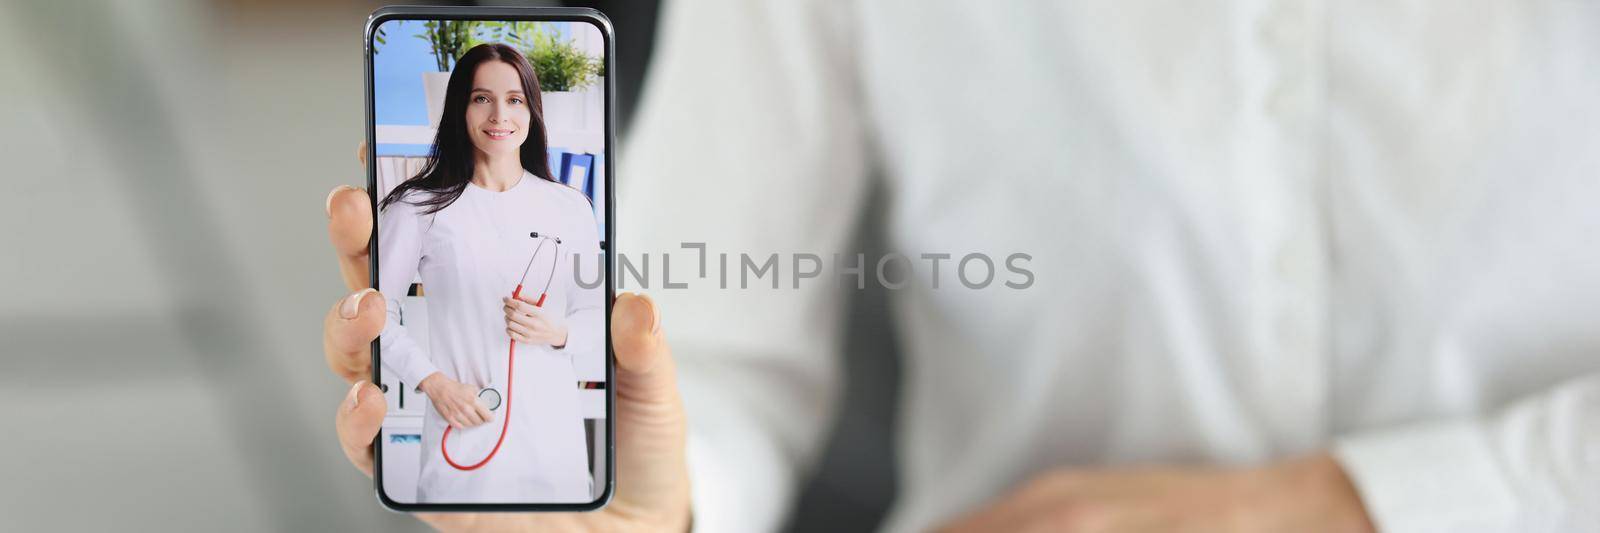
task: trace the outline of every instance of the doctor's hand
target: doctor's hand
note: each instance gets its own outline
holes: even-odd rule
[[[434,408],[444,420],[457,429],[464,429],[480,425],[492,419],[493,415],[490,410],[478,401],[479,388],[456,381],[439,372],[435,372],[420,381],[416,387],[428,396]]]
[[[614,531],[687,531],[690,520],[689,480],[685,457],[686,419],[676,382],[674,359],[663,335],[659,310],[647,296],[621,293],[613,303],[611,330],[615,356],[614,411],[617,484],[611,503],[600,511],[589,513],[478,514],[464,513],[416,515],[433,527],[443,530]],[[329,231],[341,273],[351,294],[337,301],[325,319],[324,344],[326,361],[334,373],[353,385],[337,408],[335,424],[341,447],[355,468],[370,476],[374,466],[372,446],[386,412],[386,401],[378,387],[364,380],[371,374],[370,342],[379,336],[385,321],[384,299],[369,288],[367,244],[372,228],[371,203],[362,189],[341,186],[328,196]]]
[[[516,298],[506,297],[502,298],[503,308],[506,318],[507,333],[510,338],[520,343],[551,346],[557,348],[565,347],[567,341],[568,329],[560,314],[535,305],[536,299],[525,294]]]
[[[1178,467],[1093,471],[1085,470],[1061,470],[1039,477],[1014,492],[944,527],[939,533],[1003,531],[1118,532],[1173,531],[1200,532],[1257,532],[1306,531],[1366,533],[1374,531],[1356,492],[1340,466],[1327,453],[1250,469]]]

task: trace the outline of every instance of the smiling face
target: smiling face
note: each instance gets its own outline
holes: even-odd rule
[[[506,62],[490,60],[481,64],[475,73],[465,112],[466,124],[470,140],[477,150],[488,156],[510,155],[516,156],[527,137],[532,111],[517,70]]]

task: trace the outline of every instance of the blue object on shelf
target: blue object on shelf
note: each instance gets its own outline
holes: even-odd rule
[[[548,162],[551,173],[551,178],[557,181],[562,181],[562,171],[563,157],[567,152],[558,148],[548,148]]]
[[[593,200],[593,190],[590,178],[594,160],[594,156],[587,154],[572,154],[566,159],[564,173],[564,183],[584,193]]]

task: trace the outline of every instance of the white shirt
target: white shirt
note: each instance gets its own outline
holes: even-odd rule
[[[1600,3],[1576,1],[1480,2],[1171,2],[703,1],[669,5],[641,108],[620,167],[618,240],[624,255],[673,253],[675,282],[689,271],[689,289],[654,289],[679,366],[689,417],[695,524],[703,531],[763,531],[781,524],[838,408],[841,291],[827,275],[792,289],[788,256],[845,248],[872,176],[883,176],[890,243],[901,254],[1029,253],[1032,287],[966,289],[943,264],[941,289],[931,290],[926,262],[916,262],[922,281],[890,294],[906,361],[897,433],[900,493],[886,528],[919,531],[976,509],[1050,468],[1157,463],[1254,464],[1330,448],[1355,482],[1371,516],[1386,531],[1575,531],[1600,527],[1600,162]],[[781,254],[783,288],[719,289],[715,267],[718,253],[754,255]],[[678,243],[705,242],[712,264],[709,281],[695,278],[697,254]]]
[[[485,424],[451,433],[448,444],[451,458],[459,464],[474,464],[488,456],[505,429],[504,441],[493,459],[478,471],[458,471],[445,462],[439,445],[447,423],[431,405],[425,408],[417,501],[454,503],[523,502],[587,502],[592,500],[587,451],[573,360],[604,357],[604,303],[602,286],[582,287],[572,264],[581,255],[590,270],[598,264],[600,239],[591,206],[581,193],[525,172],[516,185],[498,193],[469,184],[455,201],[435,214],[423,214],[423,209],[405,200],[388,205],[379,216],[379,283],[387,301],[388,319],[380,337],[381,359],[405,383],[414,384],[437,371],[468,385],[494,388],[507,399],[512,421],[503,425],[504,406]],[[502,300],[521,283],[525,298],[537,299],[550,279],[544,310],[561,310],[556,319],[567,321],[568,341],[562,349],[517,343],[514,380],[508,383],[508,339]],[[419,346],[401,323],[401,303],[419,272],[428,313],[428,347]],[[547,239],[542,248],[531,232],[562,239],[559,247]]]

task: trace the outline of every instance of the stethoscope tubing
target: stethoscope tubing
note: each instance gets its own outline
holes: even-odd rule
[[[484,458],[476,463],[466,464],[457,463],[449,454],[447,444],[453,426],[447,426],[440,443],[441,452],[447,464],[458,470],[469,471],[479,469],[495,457],[501,447],[508,432],[511,413],[516,340],[510,338],[509,343],[505,393],[503,404],[506,407],[502,415],[502,428],[494,446]],[[550,272],[537,299],[533,305],[542,309],[555,272],[559,265],[559,249],[561,242],[558,237],[542,236],[537,232],[530,232],[530,238],[540,239],[512,294],[512,299],[519,299],[526,277],[546,242],[554,241]]]

